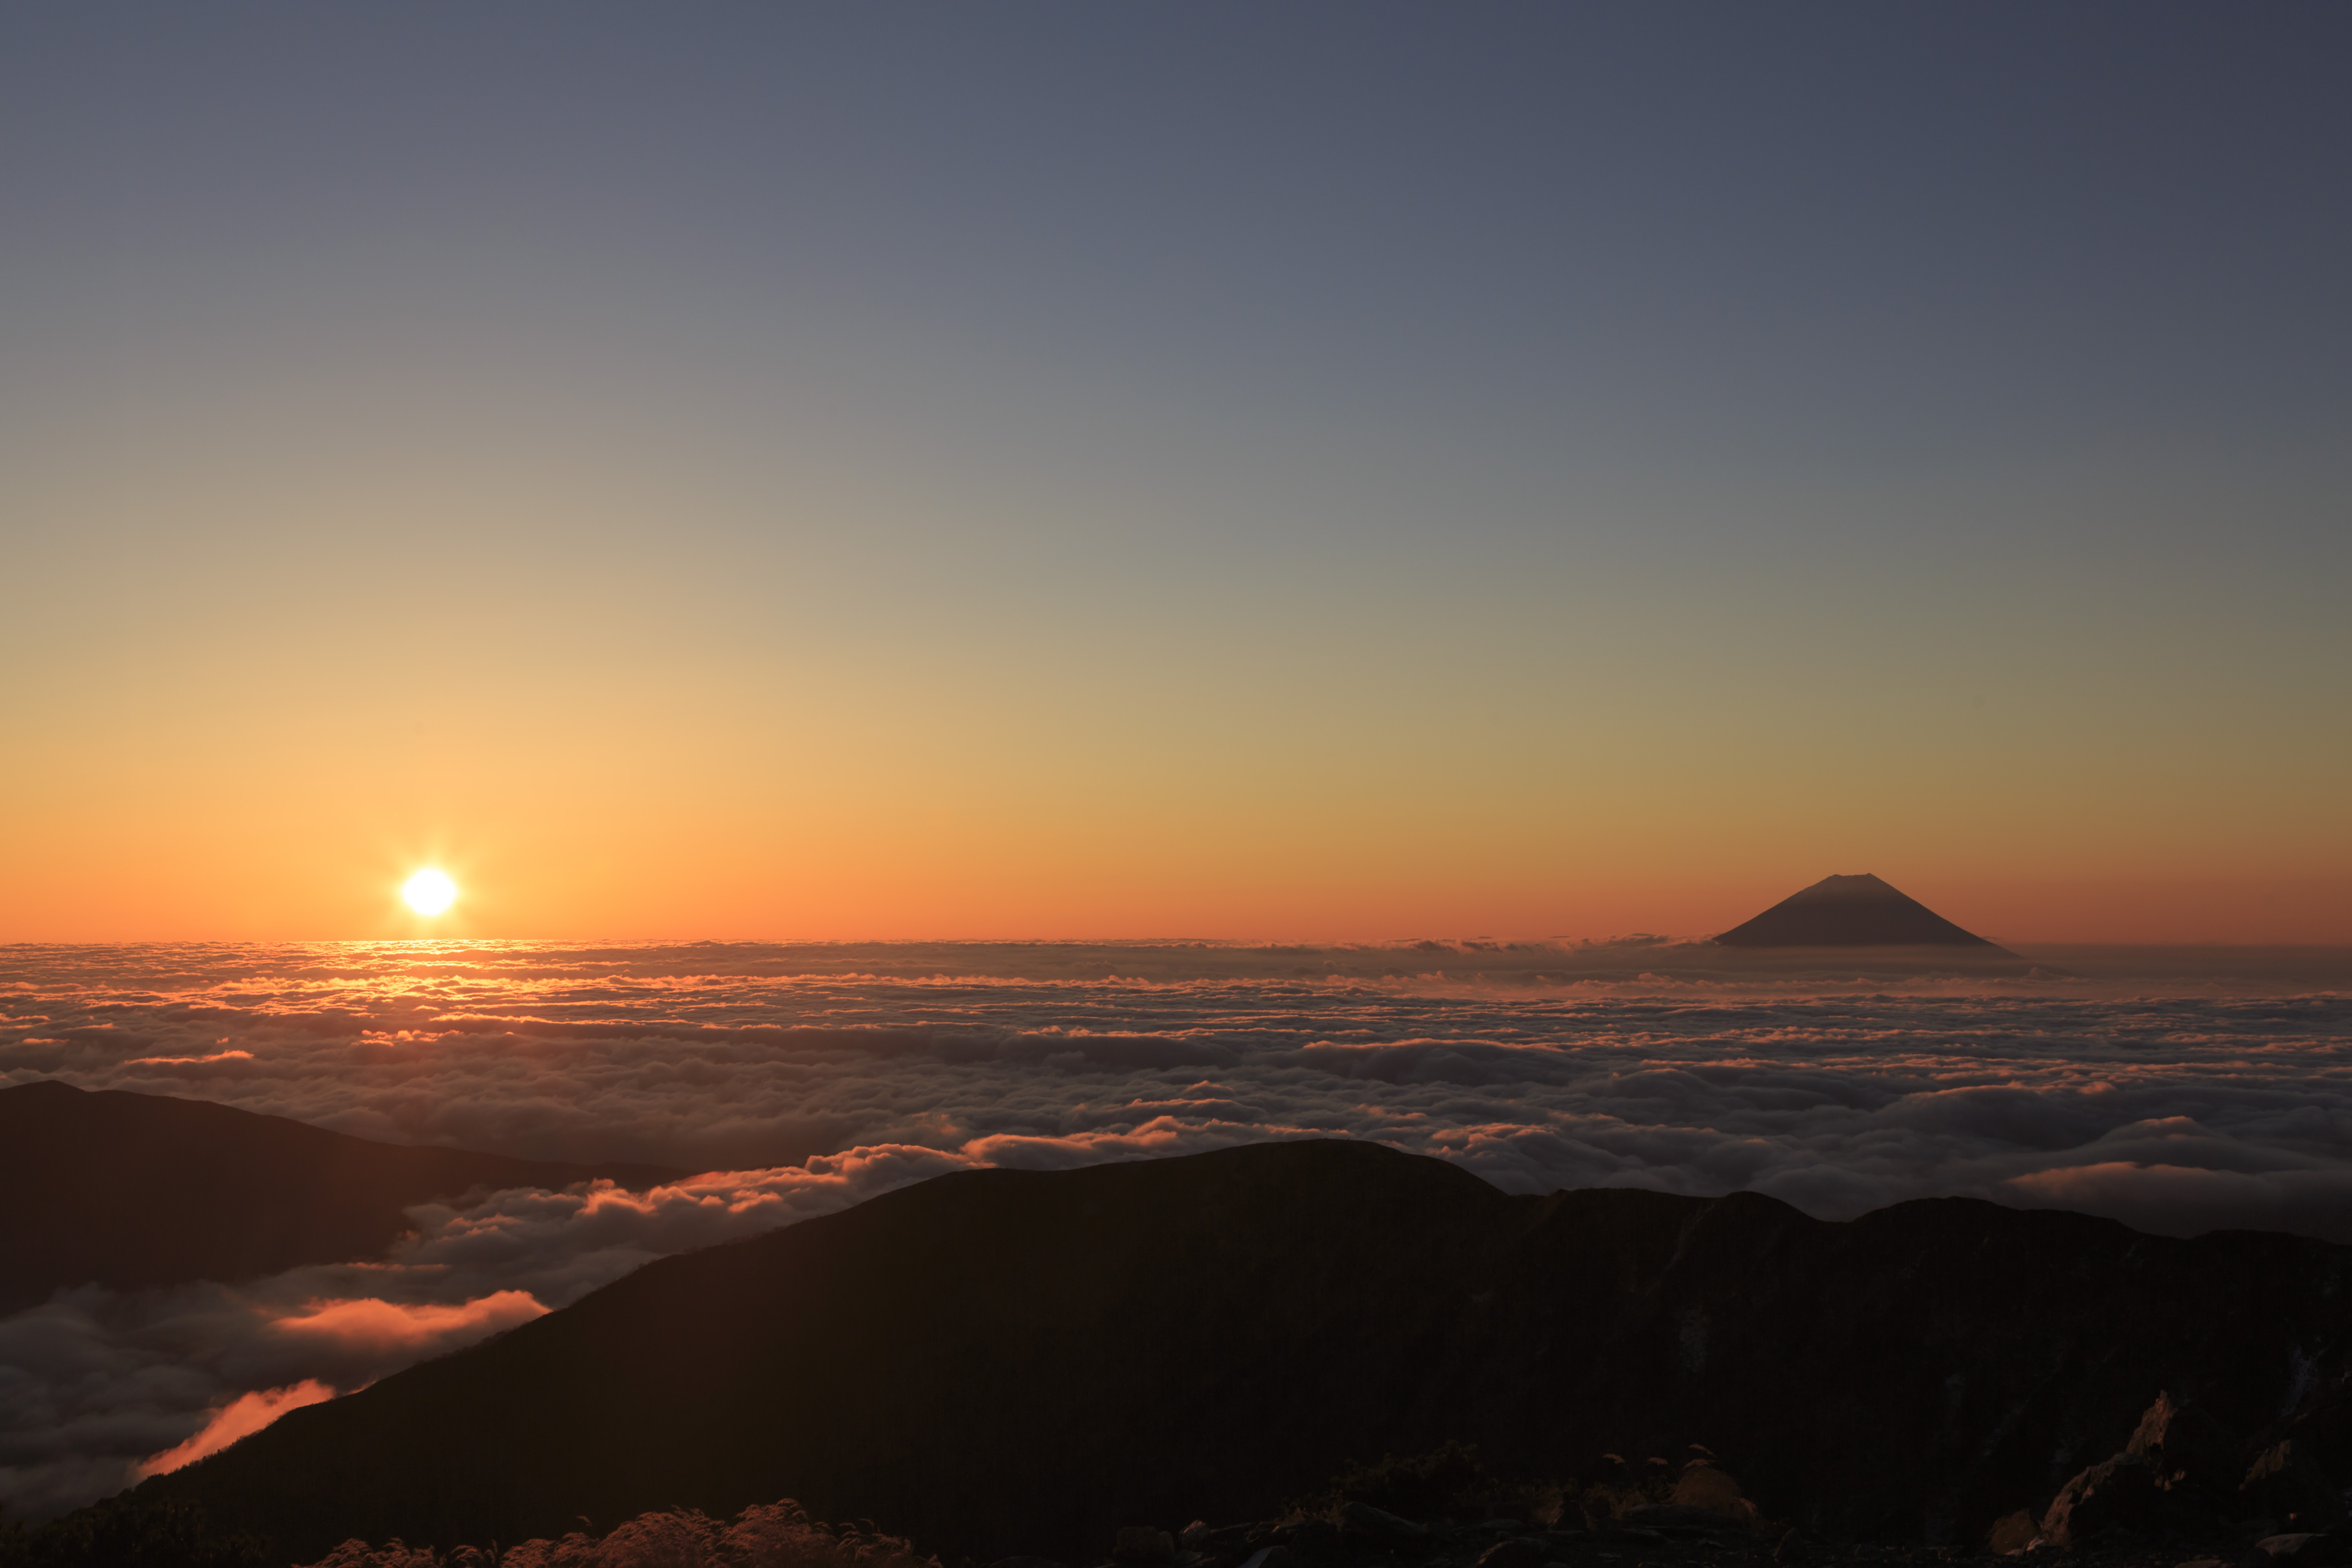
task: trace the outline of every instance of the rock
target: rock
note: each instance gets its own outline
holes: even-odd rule
[[[2058,1544],[2074,1544],[2110,1527],[2144,1524],[2153,1510],[2158,1490],[2154,1473],[2141,1457],[2124,1452],[2080,1472],[2066,1483],[2043,1516],[2040,1534]]]
[[[1195,1520],[1180,1533],[1177,1543],[1185,1550],[1204,1553],[1210,1552],[1213,1531],[1204,1520]]]
[[[1063,1568],[1060,1563],[1034,1556],[1013,1556],[996,1560],[988,1568]]]
[[[1998,1520],[1988,1531],[1987,1549],[1996,1554],[2005,1554],[2024,1550],[2041,1536],[2039,1521],[2029,1510],[2019,1510]]]
[[[1787,1568],[1810,1563],[1815,1554],[1811,1542],[1799,1531],[1791,1529],[1782,1535],[1773,1552],[1773,1562]]]
[[[1425,1527],[1400,1516],[1360,1501],[1351,1500],[1342,1505],[1339,1511],[1339,1523],[1342,1529],[1381,1542],[1423,1538],[1429,1533]]]
[[[2273,1535],[2258,1542],[2256,1549],[2273,1564],[2294,1564],[2295,1568],[2326,1568],[2347,1560],[2346,1542],[2336,1533],[2314,1531]]]
[[[2078,1545],[2105,1532],[2190,1525],[2210,1518],[2216,1503],[2227,1499],[2237,1446],[2232,1437],[2198,1411],[2159,1390],[2122,1451],[2071,1479],[2042,1517],[2038,1534],[2056,1545]],[[2332,1523],[2336,1515],[2310,1516],[2318,1523]],[[2306,1497],[2306,1515],[2314,1505]]]
[[[1542,1542],[1521,1535],[1506,1539],[1490,1547],[1477,1559],[1478,1568],[1543,1568],[1548,1554]]]
[[[1584,1501],[1573,1497],[1563,1497],[1550,1527],[1553,1531],[1591,1530],[1594,1521],[1594,1516]]]
[[[1259,1549],[1242,1564],[1242,1568],[1291,1568],[1297,1560],[1294,1553],[1285,1545],[1276,1544]]]
[[[2209,1512],[2226,1505],[2238,1479],[2245,1446],[2242,1436],[2224,1429],[2196,1405],[2175,1401],[2168,1392],[2160,1390],[2123,1451],[2147,1462],[2158,1490],[2170,1500],[2164,1511],[2178,1524],[2188,1511]]]
[[[1640,1506],[1629,1510],[1620,1516],[1621,1524],[1654,1529],[1671,1533],[1677,1531],[1717,1531],[1744,1528],[1745,1519],[1719,1512],[1712,1509],[1679,1502]]]
[[[1677,1480],[1672,1497],[1672,1504],[1719,1514],[1744,1523],[1750,1514],[1740,1489],[1730,1475],[1704,1460],[1690,1463]]]
[[[1278,1528],[1274,1533],[1276,1541],[1302,1557],[1314,1558],[1336,1555],[1341,1551],[1342,1534],[1339,1527],[1324,1519],[1307,1518]]]
[[[2303,1446],[2291,1439],[2275,1444],[2257,1457],[2239,1488],[2239,1501],[2245,1511],[2308,1531],[2325,1531],[2344,1521],[2346,1514],[2343,1500]]]
[[[1166,1531],[1149,1527],[1126,1527],[1118,1531],[1111,1559],[1122,1568],[1172,1568],[1176,1554],[1175,1542]]]

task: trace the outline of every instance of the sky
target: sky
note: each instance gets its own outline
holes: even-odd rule
[[[2351,14],[2315,5],[1482,5],[157,6],[0,8],[0,941],[347,939],[409,935],[393,889],[431,862],[465,890],[435,934],[580,938],[1317,938],[1713,931],[1829,873],[1870,872],[2003,942],[2352,942],[2352,616]]]

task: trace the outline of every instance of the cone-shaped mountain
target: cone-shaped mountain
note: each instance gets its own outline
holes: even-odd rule
[[[1829,876],[1713,939],[1720,945],[1748,947],[1952,946],[2002,952],[1997,945],[1954,924],[1872,874]]]

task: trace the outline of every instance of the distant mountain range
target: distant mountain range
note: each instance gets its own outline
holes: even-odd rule
[[[1307,1141],[1055,1173],[951,1173],[758,1238],[664,1259],[503,1337],[301,1411],[215,1457],[142,1485],[133,1501],[196,1500],[225,1526],[261,1531],[282,1560],[310,1561],[350,1536],[441,1545],[520,1541],[679,1504],[720,1515],[788,1496],[826,1519],[867,1519],[953,1561],[1025,1552],[1096,1563],[1120,1525],[1264,1518],[1349,1464],[1470,1441],[1496,1469],[1551,1476],[1706,1444],[1767,1515],[1831,1535],[1979,1542],[2003,1515],[2042,1516],[2071,1478],[2142,1444],[2122,1474],[2150,1489],[2194,1419],[2207,1456],[2179,1506],[2229,1507],[2251,1458],[2294,1479],[2352,1464],[2345,1324],[2352,1248],[2264,1233],[2159,1239],[2101,1219],[1951,1198],[1908,1203],[1834,1225],[1751,1193],[1705,1200],[1623,1188],[1512,1196],[1452,1165],[1362,1142]],[[2161,1390],[2179,1408],[2172,1448],[2147,1449],[2142,1418]]]
[[[450,1149],[391,1145],[212,1103],[115,1090],[89,1091],[50,1079],[0,1090],[0,1314],[38,1303],[58,1288],[92,1282],[125,1290],[202,1279],[238,1282],[300,1266],[374,1258],[410,1227],[405,1207],[480,1190],[522,1186],[560,1187],[599,1177],[642,1187],[691,1173],[654,1164],[536,1162]]]
[[[1713,940],[1719,945],[1748,948],[1931,947],[1972,948],[2008,957],[2006,951],[1949,921],[1872,874],[1828,876]]]

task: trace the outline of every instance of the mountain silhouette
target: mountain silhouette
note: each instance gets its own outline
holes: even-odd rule
[[[1793,947],[1946,946],[2005,952],[1995,944],[1957,926],[1872,874],[1828,876],[1714,939],[1720,945],[1754,948]]]
[[[300,1266],[373,1258],[411,1226],[403,1210],[413,1205],[502,1186],[561,1187],[600,1176],[640,1187],[689,1173],[654,1164],[539,1163],[452,1149],[392,1145],[212,1103],[116,1090],[87,1091],[56,1079],[0,1089],[0,1314],[38,1303],[58,1288],[89,1283],[132,1289],[205,1279],[236,1282]]]
[[[1513,1196],[1446,1163],[1351,1141],[1307,1141],[1051,1173],[997,1170],[952,1173],[752,1239],[667,1258],[504,1336],[289,1415],[240,1444],[130,1493],[132,1503],[197,1502],[224,1525],[266,1534],[281,1560],[310,1561],[351,1536],[441,1546],[549,1536],[677,1505],[724,1517],[751,1502],[792,1496],[821,1518],[866,1519],[950,1561],[1033,1553],[1068,1563],[1101,1562],[1118,1526],[1265,1519],[1349,1464],[1470,1441],[1494,1468],[1561,1477],[1610,1452],[1633,1460],[1706,1443],[1769,1514],[1827,1533],[1965,1540],[2018,1509],[2040,1510],[2073,1473],[2117,1451],[2160,1388],[2242,1440],[2345,1373],[2341,1287],[2352,1281],[2352,1247],[2253,1232],[2163,1239],[2089,1216],[1937,1198],[1828,1224],[1759,1194],[1704,1199],[1621,1188]]]

